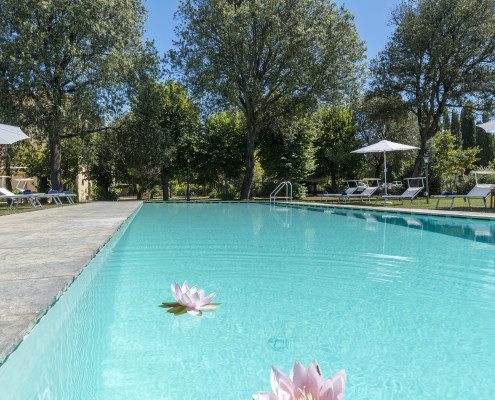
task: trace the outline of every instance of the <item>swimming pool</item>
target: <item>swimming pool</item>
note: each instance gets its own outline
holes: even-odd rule
[[[261,390],[270,390],[270,369],[273,364],[287,374],[296,358],[306,366],[316,358],[326,378],[344,367],[348,377],[346,399],[491,399],[495,390],[495,227],[493,223],[481,221],[366,212],[285,207],[272,207],[262,204],[144,204],[134,218],[105,247],[0,369],[1,399],[246,399]],[[173,300],[169,285],[186,280],[218,295],[215,300],[222,303],[215,312],[198,317],[168,315],[157,305]]]

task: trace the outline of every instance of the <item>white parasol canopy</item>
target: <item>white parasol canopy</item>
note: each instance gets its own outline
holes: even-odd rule
[[[30,138],[18,127],[2,124],[0,124],[0,144],[12,144],[18,141]]]
[[[392,151],[396,151],[413,150],[420,149],[417,147],[384,140],[381,141],[372,145],[364,147],[360,149],[352,151],[351,153],[371,153],[375,152],[384,154],[384,172],[385,180],[384,178],[385,190],[385,194],[387,194],[387,171],[386,156],[386,152]]]
[[[494,120],[481,124],[477,124],[476,126],[483,129],[484,130],[488,133],[495,133],[495,120]]]

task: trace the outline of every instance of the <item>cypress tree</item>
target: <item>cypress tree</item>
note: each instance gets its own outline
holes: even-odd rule
[[[476,146],[476,130],[474,117],[472,107],[469,103],[462,109],[461,116],[461,130],[462,144],[464,149]]]
[[[452,111],[451,124],[451,131],[452,135],[456,138],[455,142],[458,147],[460,147],[462,142],[461,138],[460,121],[458,113],[454,110]]]
[[[495,140],[492,134],[488,133],[484,130],[480,128],[476,128],[476,143],[480,148],[480,153],[478,154],[479,160],[477,163],[480,166],[486,166],[495,159]],[[488,122],[490,118],[488,114],[483,113],[482,118],[482,123]]]
[[[448,109],[445,109],[443,115],[442,121],[442,125],[443,131],[447,131],[451,129],[451,125],[449,111]]]

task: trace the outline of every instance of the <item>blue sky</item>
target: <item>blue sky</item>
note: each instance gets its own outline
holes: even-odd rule
[[[368,48],[368,59],[374,58],[379,51],[383,49],[392,30],[389,24],[390,12],[393,7],[398,4],[399,0],[336,0],[336,3],[340,5],[345,3],[346,8],[355,16],[355,20],[361,39],[365,41]],[[148,10],[148,20],[146,24],[146,37],[154,41],[157,48],[162,55],[172,47],[173,33],[176,22],[172,17],[177,8],[180,0],[147,0],[145,3]]]

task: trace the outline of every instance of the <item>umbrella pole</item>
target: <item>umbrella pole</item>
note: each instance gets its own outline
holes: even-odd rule
[[[385,191],[385,195],[387,195],[387,170],[386,155],[386,151],[384,151],[384,177]]]

